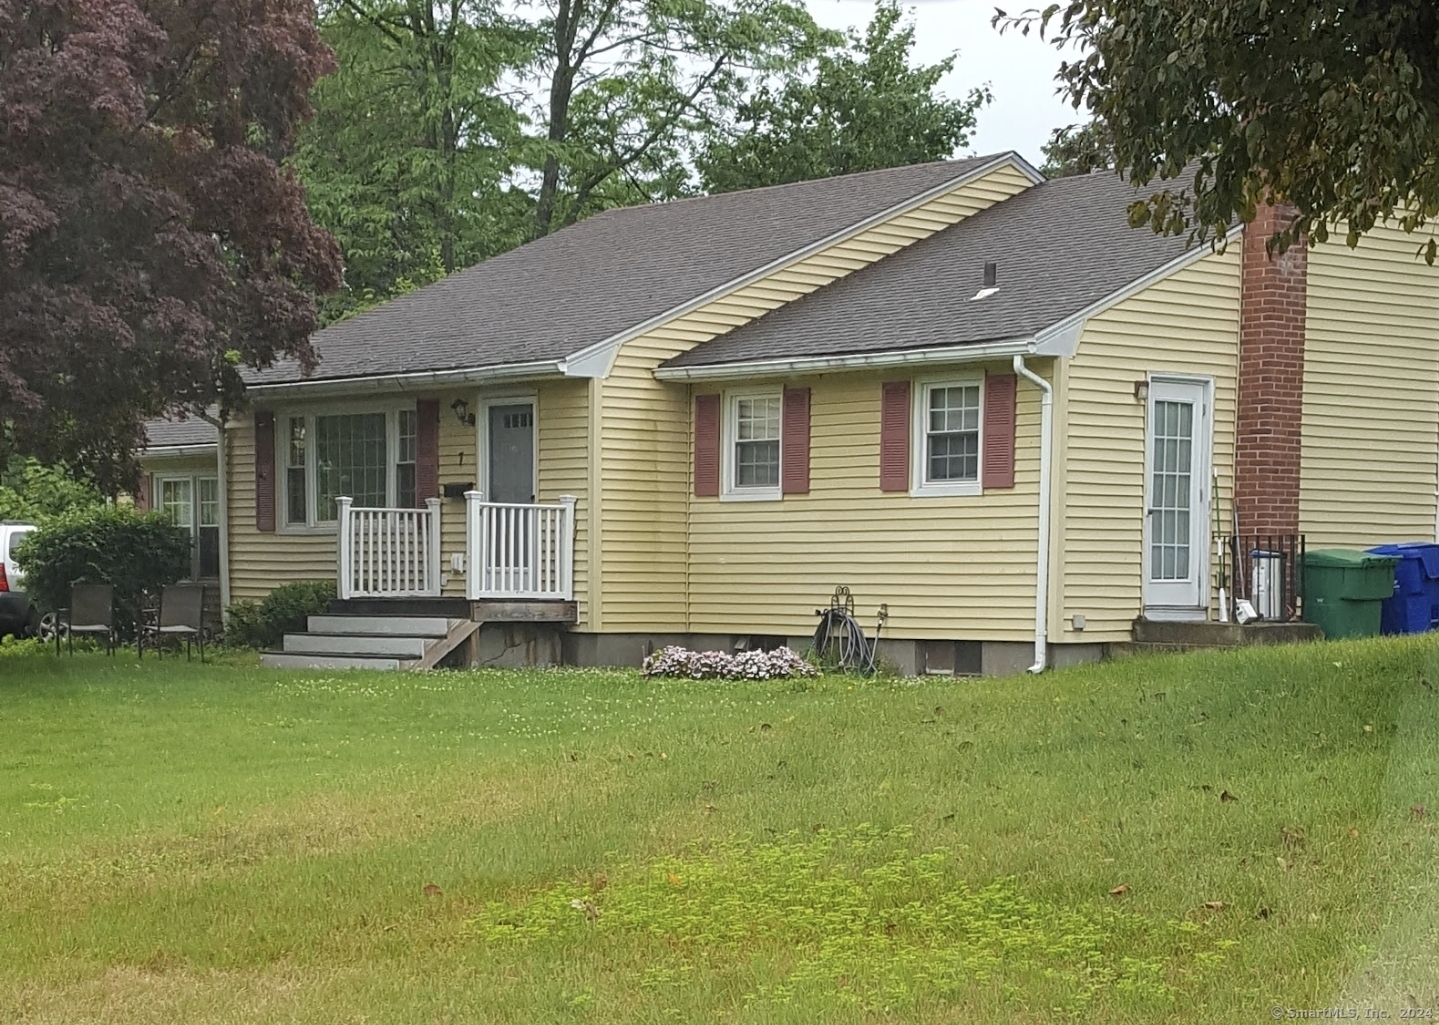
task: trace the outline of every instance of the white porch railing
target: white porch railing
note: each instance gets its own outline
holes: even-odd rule
[[[480,491],[467,491],[467,596],[470,600],[487,599],[572,600],[576,497],[562,496],[557,504],[540,505],[485,502]]]
[[[353,507],[351,497],[341,497],[337,499],[339,532],[338,543],[339,562],[337,591],[340,598],[375,597],[439,596],[441,592],[441,562],[440,499],[429,498],[424,509]]]

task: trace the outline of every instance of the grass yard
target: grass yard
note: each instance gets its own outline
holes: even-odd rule
[[[1401,640],[1131,660],[1026,679],[740,684],[642,681],[635,673],[575,671],[410,675],[263,672],[250,666],[0,653],[0,1019],[8,1023],[348,1023],[1152,1021],[1257,1022],[1279,1008],[1439,1006],[1439,651],[1433,640]]]

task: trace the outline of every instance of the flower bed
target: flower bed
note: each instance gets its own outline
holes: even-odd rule
[[[819,670],[786,646],[771,651],[747,650],[732,655],[721,651],[696,652],[679,646],[667,646],[645,658],[642,667],[643,674],[651,677],[701,679],[765,680],[815,676]]]

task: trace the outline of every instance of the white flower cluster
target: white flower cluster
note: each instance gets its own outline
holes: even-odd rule
[[[733,655],[720,651],[695,652],[679,646],[667,646],[645,658],[642,667],[643,675],[652,677],[707,679],[763,680],[815,676],[819,671],[787,646],[772,651],[748,650]]]

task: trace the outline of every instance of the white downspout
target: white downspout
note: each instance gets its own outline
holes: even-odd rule
[[[1049,598],[1049,573],[1051,538],[1052,447],[1053,386],[1027,367],[1023,355],[1016,354],[1013,358],[1013,368],[1016,374],[1030,381],[1041,390],[1041,402],[1037,573],[1035,623],[1035,662],[1028,670],[1031,674],[1042,673],[1047,666],[1047,618]]]
[[[216,429],[218,532],[221,618],[223,624],[227,623],[231,601],[228,492],[225,421],[226,417],[222,414],[215,417],[204,416]]]

